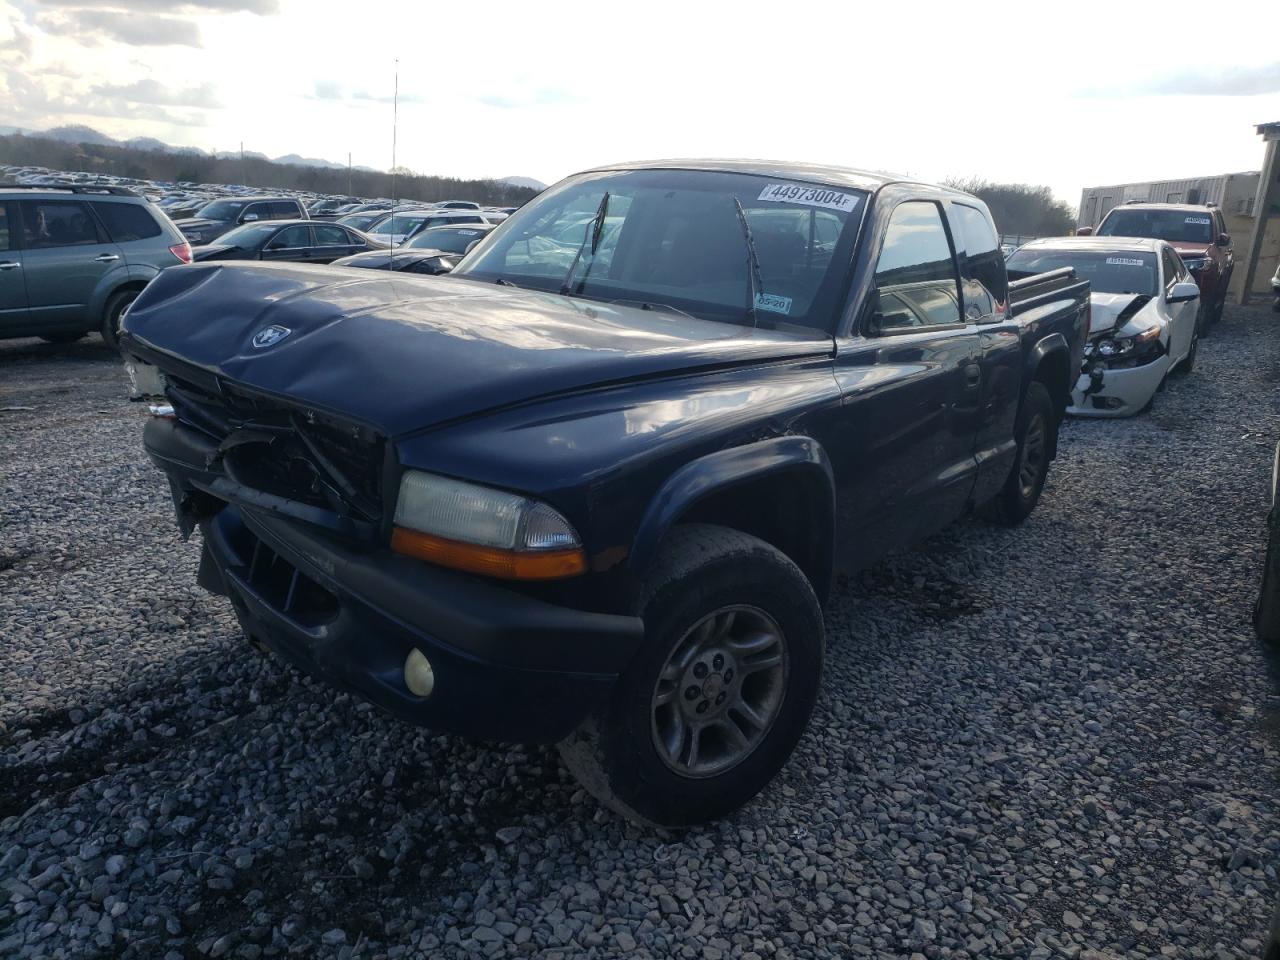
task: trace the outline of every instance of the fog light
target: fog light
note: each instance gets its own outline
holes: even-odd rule
[[[427,697],[432,693],[434,686],[434,673],[431,665],[423,653],[415,647],[407,657],[404,670],[405,682],[410,691],[419,697]]]

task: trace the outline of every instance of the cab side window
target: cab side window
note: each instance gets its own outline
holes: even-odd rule
[[[1000,250],[998,237],[990,220],[980,209],[961,203],[952,203],[951,208],[953,231],[958,247],[962,246],[965,268],[963,291],[966,319],[978,322],[990,319],[1000,312],[1007,298],[1007,278],[1003,255]]]
[[[270,203],[270,215],[271,219],[300,219],[305,217],[300,211],[297,203],[292,201],[277,201]]]
[[[939,205],[930,201],[907,201],[898,205],[892,213],[879,254],[874,275],[875,292],[870,320],[870,333],[957,324],[962,322],[959,303],[959,280],[952,247],[943,223]]]
[[[100,237],[97,224],[87,204],[79,201],[22,201],[25,246],[30,249],[96,244],[105,241],[105,237]]]
[[[0,201],[0,251],[6,251],[14,248],[14,234],[11,228],[11,221],[9,215],[9,205]]]

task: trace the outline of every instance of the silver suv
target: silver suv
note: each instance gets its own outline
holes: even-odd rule
[[[116,348],[121,316],[138,293],[165,267],[191,261],[191,249],[179,230],[161,210],[133,191],[121,187],[0,185],[0,338],[38,336],[50,342],[70,342],[98,330],[109,345]]]

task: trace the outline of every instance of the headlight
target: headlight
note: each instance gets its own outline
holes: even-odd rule
[[[1134,336],[1117,338],[1109,336],[1100,337],[1086,345],[1085,356],[1090,357],[1097,356],[1121,366],[1136,366],[1150,362],[1158,357],[1164,348],[1160,342],[1161,327],[1158,323],[1153,325]]]
[[[1189,271],[1196,272],[1204,269],[1208,263],[1208,258],[1203,257],[1197,258],[1188,258],[1183,260],[1184,265]]]
[[[510,579],[553,579],[581,574],[586,569],[585,556],[578,534],[563,516],[546,504],[519,495],[419,471],[407,471],[402,479],[395,513],[391,547],[400,553],[469,572]]]

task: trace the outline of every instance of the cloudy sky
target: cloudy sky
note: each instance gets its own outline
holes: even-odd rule
[[[418,172],[464,176],[526,175],[550,182],[583,167],[616,160],[679,156],[745,156],[808,160],[900,172],[933,179],[959,175],[1044,184],[1075,205],[1082,185],[1258,169],[1262,150],[1252,125],[1280,119],[1280,53],[1276,1],[1129,3],[882,3],[868,11],[863,4],[640,0],[459,3],[385,0],[0,0],[0,124],[39,129],[80,122],[117,137],[153,136],[174,144],[322,157],[385,169],[391,165],[393,79],[398,58],[400,101],[397,161]]]

